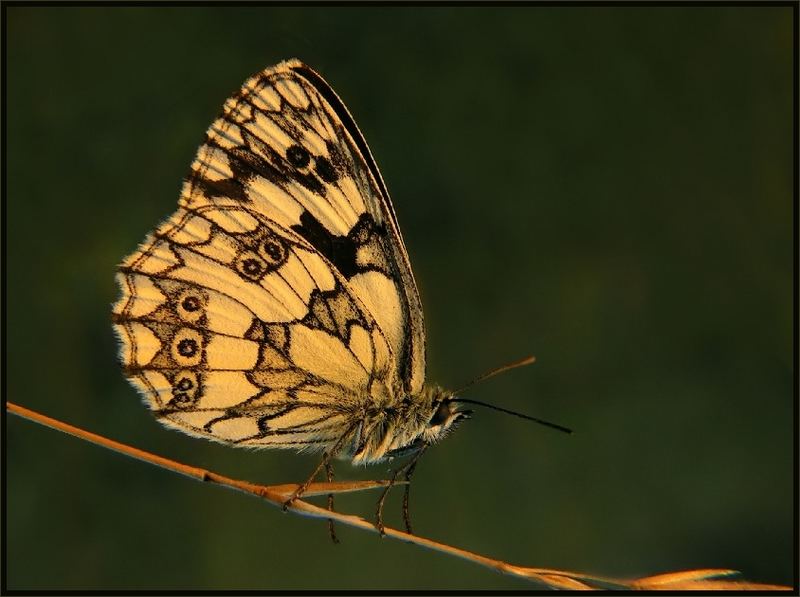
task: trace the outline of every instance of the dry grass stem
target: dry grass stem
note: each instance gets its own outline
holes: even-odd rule
[[[386,527],[385,536],[440,552],[481,565],[502,574],[538,583],[552,589],[579,590],[613,589],[620,590],[792,590],[787,586],[754,583],[733,579],[738,571],[723,569],[704,569],[676,572],[629,580],[607,578],[560,570],[518,566],[419,536]],[[297,488],[297,483],[265,486],[227,477],[213,472],[174,461],[92,433],[9,402],[6,402],[7,411],[27,419],[134,458],[201,481],[216,484],[260,497],[275,507],[281,507]],[[358,516],[330,511],[298,498],[287,510],[299,515],[326,520],[378,534],[375,524]],[[366,490],[387,486],[388,480],[312,483],[303,497],[309,497]]]

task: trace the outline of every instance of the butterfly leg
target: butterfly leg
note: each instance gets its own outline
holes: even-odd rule
[[[388,485],[382,493],[378,501],[376,508],[376,520],[375,525],[379,533],[383,537],[385,534],[385,528],[382,516],[384,503],[392,486],[394,485],[399,474],[406,467],[400,467],[394,471]]]
[[[405,481],[407,481],[404,493],[403,506],[403,514],[405,527],[408,533],[412,534],[409,511],[410,480],[419,459],[426,449],[425,444],[413,457],[410,461],[394,471],[388,485],[382,494],[378,502],[376,510],[376,527],[381,535],[385,535],[385,528],[382,518],[383,506],[389,491],[396,482],[399,475],[403,472]]]
[[[284,503],[282,508],[284,512],[291,506],[293,502],[304,494],[308,487],[314,480],[322,468],[327,466],[331,457],[330,452],[325,452],[321,461],[315,468],[311,474],[292,494]]]
[[[409,504],[411,484],[411,478],[418,462],[416,457],[411,463],[405,473],[404,478],[406,482],[404,492],[402,510],[405,527],[408,534],[413,534],[410,518]]]
[[[331,449],[323,453],[322,459],[305,482],[301,484],[283,504],[283,512],[287,511],[294,501],[303,495],[319,473],[323,467],[327,467],[332,457],[337,454],[344,444],[345,440],[349,438],[352,428],[349,428],[337,441]]]
[[[329,519],[328,522],[330,536],[333,543],[338,545],[339,541],[336,535],[333,519]],[[333,468],[329,461],[325,466],[327,480],[329,483],[333,482],[334,478]],[[327,504],[328,510],[332,512],[334,508],[334,498],[333,494],[328,494],[327,499]]]

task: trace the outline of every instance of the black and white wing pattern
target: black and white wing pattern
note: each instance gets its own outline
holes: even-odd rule
[[[235,444],[313,449],[328,446],[368,409],[386,407],[422,391],[425,374],[425,330],[420,301],[400,231],[386,188],[364,139],[343,103],[319,74],[297,60],[289,60],[251,77],[230,100],[207,132],[182,189],[178,210],[145,239],[144,243],[120,265],[117,279],[123,294],[112,310],[126,374],[162,422],[188,433]]]

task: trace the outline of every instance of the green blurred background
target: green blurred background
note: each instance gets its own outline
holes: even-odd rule
[[[750,580],[792,583],[792,181],[791,8],[544,8],[308,7],[287,8],[8,8],[7,385],[10,400],[121,441],[221,473],[267,484],[303,480],[317,457],[232,449],[165,430],[154,421],[119,371],[108,311],[117,294],[114,266],[175,208],[180,182],[210,121],[247,76],[284,58],[299,57],[321,72],[349,106],[372,148],[392,194],[424,301],[428,330],[429,379],[454,388],[486,369],[534,352],[539,363],[476,387],[470,396],[572,426],[572,437],[490,411],[483,411],[420,461],[411,504],[417,533],[514,563],[627,577],[703,566],[741,569]],[[324,524],[281,513],[251,498],[191,481],[10,416],[7,422],[7,582],[11,589],[528,589],[530,585],[445,556],[350,529],[340,529],[341,545],[331,545]],[[372,517],[376,494],[341,497],[338,508]],[[382,478],[386,466],[360,470],[341,463],[338,478]],[[399,523],[399,492],[388,504],[389,523]]]

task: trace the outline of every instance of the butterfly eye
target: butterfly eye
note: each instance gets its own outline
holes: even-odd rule
[[[304,168],[309,164],[310,160],[309,152],[304,148],[298,145],[292,145],[287,149],[286,156],[290,164],[297,168]]]
[[[433,427],[441,425],[445,423],[451,416],[451,412],[450,403],[442,401],[439,405],[437,409],[428,424],[429,427]]]

